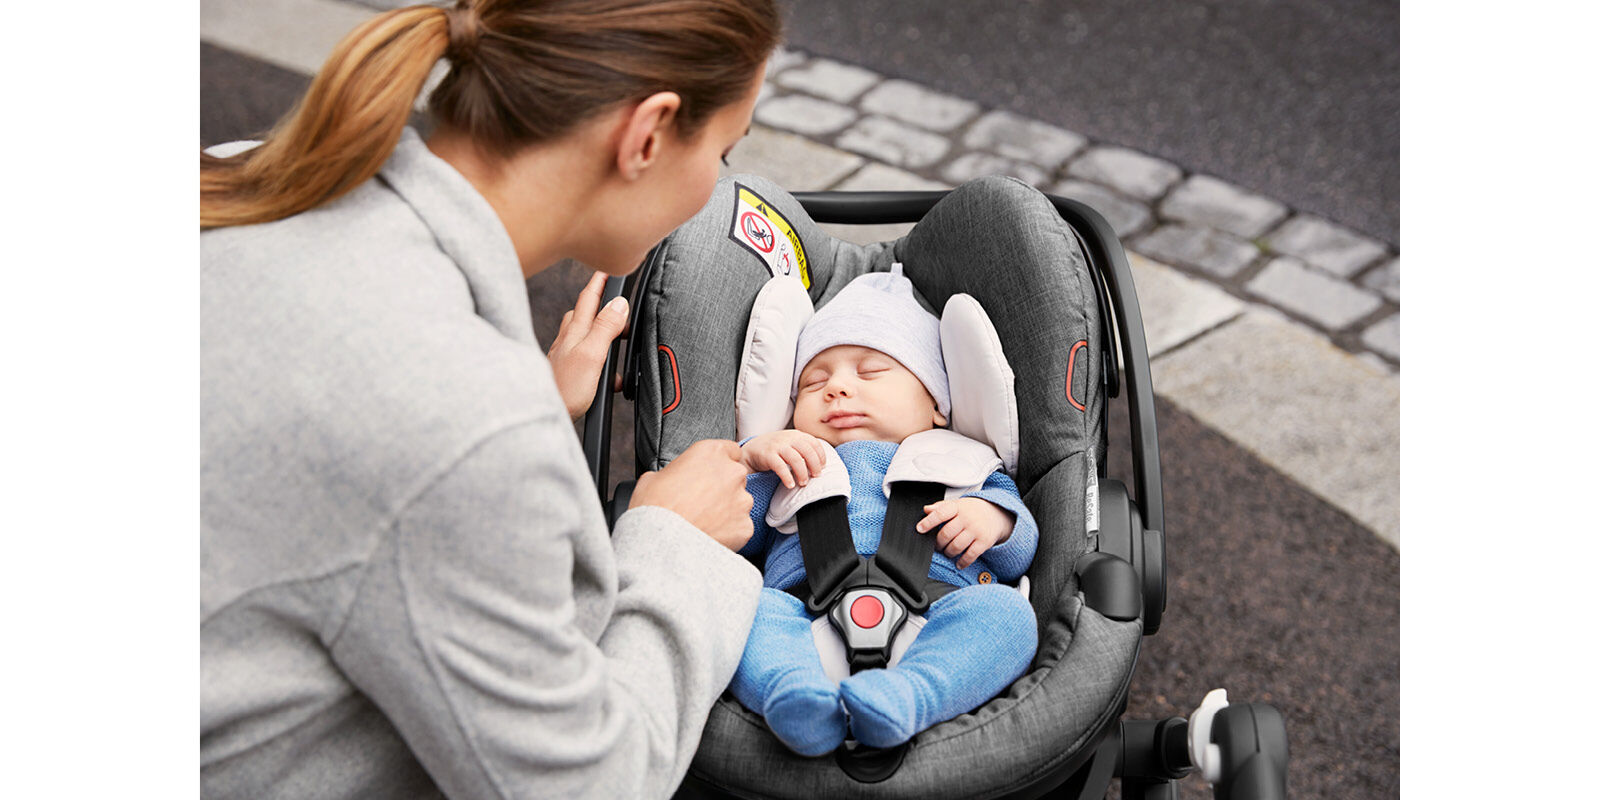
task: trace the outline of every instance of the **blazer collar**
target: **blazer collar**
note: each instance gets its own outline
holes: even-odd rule
[[[440,249],[453,260],[466,279],[478,314],[506,336],[525,343],[535,344],[526,285],[511,239],[492,207],[460,173],[430,151],[416,130],[406,127],[394,151],[378,174],[405,201],[431,230]]]

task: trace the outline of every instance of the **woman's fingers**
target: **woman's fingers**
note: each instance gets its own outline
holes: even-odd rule
[[[605,274],[597,271],[591,277],[578,296],[571,314],[573,327],[569,334],[581,341],[588,334],[590,327],[598,312],[606,278]]]
[[[627,300],[620,295],[605,306],[599,313],[590,320],[590,327],[581,342],[581,346],[589,358],[602,364],[612,343],[623,331],[627,323]]]

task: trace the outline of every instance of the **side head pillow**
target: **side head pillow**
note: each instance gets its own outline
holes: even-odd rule
[[[940,323],[940,339],[951,395],[951,428],[966,437],[989,444],[1000,457],[1007,475],[1016,475],[1020,440],[1014,374],[1003,352],[998,334],[987,314],[975,298],[965,293],[952,295],[946,303]]]
[[[1007,474],[1015,474],[1020,442],[1013,372],[1004,356],[996,329],[978,301],[967,294],[956,294],[947,301],[940,324],[941,349],[950,384],[950,428],[964,436],[990,445],[998,453]],[[764,285],[753,303],[736,383],[735,408],[738,440],[786,428],[793,414],[792,379],[800,331],[815,311],[798,278],[777,275]]]
[[[738,440],[787,428],[793,413],[793,400],[790,391],[800,331],[815,312],[807,291],[797,277],[780,275],[770,279],[758,293],[753,304],[745,337],[735,391],[735,414]]]

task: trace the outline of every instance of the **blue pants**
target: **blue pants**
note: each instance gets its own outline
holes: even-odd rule
[[[802,755],[822,755],[839,747],[848,733],[867,746],[888,747],[904,742],[920,731],[969,711],[989,700],[1024,673],[1038,646],[1035,618],[1029,602],[1013,587],[993,584],[963,587],[934,602],[926,612],[926,626],[893,668],[864,670],[836,685],[825,675],[811,635],[812,618],[800,599],[774,588],[763,589],[754,624],[740,664],[729,687],[739,702],[763,715],[778,738]]]

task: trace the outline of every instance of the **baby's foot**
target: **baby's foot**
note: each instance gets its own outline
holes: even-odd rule
[[[859,742],[870,747],[887,748],[904,743],[919,731],[915,689],[908,677],[899,670],[870,669],[853,675],[840,684],[839,689],[843,703],[850,716],[849,727]]]
[[[771,693],[765,703],[762,713],[769,727],[780,740],[793,751],[804,756],[821,756],[833,751],[843,744],[848,731],[848,724],[841,704],[837,686],[830,681],[819,683],[795,681],[780,686]]]

